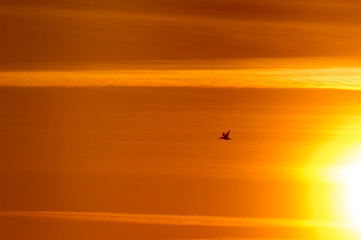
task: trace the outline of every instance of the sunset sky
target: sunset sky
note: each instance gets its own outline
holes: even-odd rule
[[[1,31],[0,85],[11,85],[83,85],[188,86],[255,87],[318,87],[347,88],[358,87],[361,52],[358,46],[361,39],[359,28],[361,3],[352,0],[342,1],[336,0],[296,1],[198,0],[193,1],[177,0],[167,1],[163,0],[101,1],[97,0],[85,1],[11,1],[5,0],[0,3]]]
[[[361,194],[358,189],[361,182],[361,50],[361,3],[353,0],[296,0],[292,1],[276,0],[167,0],[73,0],[49,1],[1,0],[0,5],[0,135],[0,239],[29,240],[63,239],[195,240],[356,240],[361,238]],[[229,130],[232,141],[218,140],[222,133]]]

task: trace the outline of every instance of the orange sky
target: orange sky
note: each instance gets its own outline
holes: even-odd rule
[[[62,239],[196,240],[356,240],[360,235],[348,221],[341,202],[342,183],[330,179],[330,174],[319,166],[338,160],[331,156],[349,145],[360,145],[361,63],[360,41],[361,3],[353,0],[257,0],[65,0],[59,1],[37,0],[2,0],[0,4],[0,196],[0,239],[33,240]],[[230,129],[232,141],[217,140],[221,133]]]
[[[195,87],[199,87],[274,88],[324,88],[347,89],[360,89],[361,73],[360,58],[268,58],[254,58],[252,59],[235,59],[203,61],[195,60],[173,61],[135,61],[125,64],[89,64],[77,65],[73,64],[37,66],[29,65],[20,71],[16,69],[0,71],[0,86],[142,86]]]
[[[111,62],[122,62],[130,60],[152,60],[246,58],[253,57],[346,56],[360,56],[358,45],[361,37],[358,26],[361,20],[359,12],[361,5],[355,1],[286,1],[276,0],[272,1],[198,0],[191,2],[182,0],[170,1],[160,0],[140,1],[63,1],[54,3],[40,0],[33,1],[2,1],[0,13],[1,18],[2,38],[0,43],[3,49],[1,65],[45,64],[63,62]]]
[[[2,36],[0,43],[2,47],[0,64],[2,71],[0,85],[28,85],[53,85],[86,85],[86,79],[79,83],[66,78],[61,84],[57,79],[23,80],[21,75],[8,77],[8,71],[29,70],[47,71],[62,68],[62,71],[82,69],[93,70],[107,68],[113,70],[124,69],[126,65],[130,70],[139,69],[146,62],[152,61],[151,70],[161,65],[164,71],[171,69],[175,61],[181,61],[185,68],[192,68],[195,60],[203,70],[212,70],[214,65],[219,65],[229,70],[229,64],[237,69],[250,61],[256,69],[260,63],[266,69],[265,75],[275,79],[281,74],[281,80],[273,85],[311,86],[314,84],[302,84],[303,80],[308,81],[308,77],[300,76],[294,84],[291,77],[300,73],[290,71],[291,83],[287,83],[288,73],[266,72],[270,69],[282,67],[285,62],[290,61],[305,68],[325,67],[317,63],[317,58],[333,58],[325,62],[331,62],[336,67],[340,65],[344,68],[335,73],[331,72],[327,77],[348,77],[349,66],[344,62],[350,57],[355,58],[350,74],[358,79],[360,65],[358,59],[361,54],[358,47],[361,37],[358,24],[361,20],[359,12],[361,5],[356,1],[286,1],[276,0],[272,1],[198,0],[190,2],[182,0],[170,1],[158,0],[146,1],[142,0],[132,1],[62,1],[52,2],[37,0],[33,1],[2,1],[0,9]],[[254,87],[258,84],[238,84],[231,78],[232,83],[216,84],[235,75],[239,81],[259,82],[262,87],[262,79],[249,74],[228,72],[215,75],[216,86]],[[189,83],[169,83],[174,76],[188,76],[193,74],[193,78],[197,79],[197,73],[163,73],[169,79],[162,79],[156,83],[151,79],[137,81],[139,74],[130,79],[135,81],[134,85],[193,85]],[[99,79],[91,80],[88,85],[129,85],[129,81],[124,83],[129,75],[120,73],[114,82],[104,83]],[[205,79],[199,78],[200,85],[213,85]],[[85,79],[94,72],[76,77]],[[39,79],[38,75],[27,74],[33,79]],[[202,73],[203,75],[212,76],[214,72]],[[324,76],[323,71],[329,72],[326,67],[319,75]],[[154,79],[163,74],[154,73]],[[270,58],[269,66],[263,62]],[[325,82],[322,76],[318,81]]]
[[[2,161],[0,172],[0,188],[5,197],[0,200],[0,231],[7,237],[12,235],[11,229],[26,226],[33,226],[24,232],[17,233],[15,239],[28,238],[39,239],[39,232],[49,236],[58,235],[58,239],[71,239],[80,238],[97,239],[107,233],[109,239],[126,237],[132,239],[144,239],[137,231],[144,231],[149,239],[221,239],[225,238],[306,239],[325,240],[317,234],[332,226],[332,232],[337,235],[345,230],[340,215],[341,207],[337,200],[337,184],[321,180],[321,174],[305,167],[314,160],[315,153],[327,143],[340,135],[340,128],[352,120],[357,120],[361,99],[358,91],[307,89],[261,89],[124,87],[112,88],[2,88],[0,95],[2,114],[0,128],[2,135],[0,157]],[[232,142],[218,140],[219,134],[226,129],[231,129]],[[99,212],[118,214],[114,220],[102,216]],[[95,221],[90,221],[84,211],[95,216]],[[354,139],[359,138],[359,132],[350,132]],[[51,216],[43,216],[44,211],[53,212]],[[17,211],[37,211],[38,213],[21,213]],[[222,217],[217,228],[214,221]],[[84,230],[80,233],[77,226]]]

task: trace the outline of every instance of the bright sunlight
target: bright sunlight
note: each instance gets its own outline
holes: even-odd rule
[[[333,173],[336,181],[337,181],[344,185],[343,187],[342,202],[345,212],[350,221],[353,226],[358,228],[361,232],[361,145],[347,152],[343,158],[342,157],[343,164],[334,168]]]
[[[361,233],[361,144],[353,144],[346,147],[340,152],[334,149],[329,149],[330,152],[328,153],[330,161],[336,160],[333,164],[329,165],[324,169],[326,172],[327,178],[331,181],[341,185],[339,196],[340,204],[342,214],[347,222],[347,225],[357,230],[357,232]],[[329,155],[333,155],[332,157]],[[332,160],[330,158],[334,159]]]

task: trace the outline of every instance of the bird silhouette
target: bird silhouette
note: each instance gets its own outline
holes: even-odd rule
[[[223,132],[222,135],[223,136],[218,139],[228,140],[231,140],[231,138],[229,138],[229,134],[231,130],[230,129],[227,133]]]

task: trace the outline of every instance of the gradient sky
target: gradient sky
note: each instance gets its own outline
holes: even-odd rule
[[[142,1],[96,1],[6,1],[1,1],[0,14],[1,40],[0,85],[37,85],[54,86],[65,85],[178,86],[276,87],[301,87],[342,88],[359,87],[360,75],[360,48],[361,36],[358,24],[361,20],[360,13],[361,5],[356,1],[326,1],[322,0],[310,1],[289,1],[275,0],[271,1],[203,0],[188,1],[180,0],[170,1],[158,0]],[[159,69],[163,71],[148,72]],[[195,65],[198,71],[194,72]]]
[[[2,162],[0,188],[4,197],[0,199],[0,228],[4,238],[20,239],[26,236],[31,239],[99,239],[101,235],[105,239],[151,239],[320,239],[325,232],[331,233],[335,240],[345,239],[338,185],[321,179],[318,172],[306,167],[313,162],[317,151],[332,140],[345,134],[341,127],[348,126],[359,127],[358,111],[361,98],[358,91],[307,89],[264,89],[153,87],[65,88],[24,88],[2,87],[0,94],[2,115],[0,129],[2,134],[0,157]],[[232,141],[218,141],[220,133],[231,128]],[[360,133],[352,130],[345,135],[360,140]],[[16,228],[26,229],[20,232],[14,232]],[[116,214],[108,216],[101,213]]]
[[[110,1],[63,1],[51,2],[39,0],[31,1],[9,1],[5,0],[1,2],[2,52],[1,64],[14,65],[35,63],[80,62],[109,62],[133,60],[159,60],[241,58],[258,57],[343,56],[360,56],[358,45],[361,37],[358,26],[361,20],[359,12],[361,5],[356,1],[326,1],[322,0],[310,1],[288,1],[276,0],[272,1],[202,0],[188,1],[182,0],[168,1],[162,0]]]
[[[348,222],[341,202],[342,184],[331,180],[318,166],[336,160],[324,158],[350,144],[360,144],[361,64],[360,42],[361,4],[353,0],[268,0],[121,0],[74,0],[51,1],[1,0],[0,5],[0,164],[0,239],[54,239],[207,240],[354,240],[360,237]],[[232,141],[217,140],[221,133],[230,129]]]

